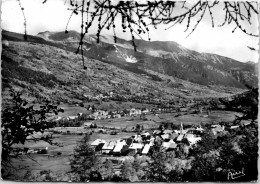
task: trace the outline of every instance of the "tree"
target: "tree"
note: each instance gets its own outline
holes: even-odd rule
[[[189,180],[191,181],[219,181],[217,180],[216,180],[217,170],[216,171],[217,166],[216,165],[216,160],[219,158],[214,155],[212,156],[208,154],[203,154],[205,155],[197,155],[192,163],[192,167],[190,170],[190,176]]]
[[[208,152],[213,151],[218,148],[217,140],[215,136],[213,134],[210,129],[206,129],[204,133],[201,138],[203,141],[198,142],[195,148],[191,151],[192,153],[192,155],[196,155],[200,154],[201,155],[206,153],[210,153]]]
[[[99,172],[96,172],[95,166],[98,166],[100,161],[97,156],[96,157],[95,150],[89,145],[90,136],[89,134],[85,134],[85,136],[79,142],[75,148],[73,157],[70,162],[71,164],[71,166],[72,172],[78,175],[79,175],[79,181],[87,181],[91,179],[94,180],[98,179],[97,180],[101,178],[101,176]]]
[[[248,129],[244,129],[243,134],[244,135],[242,139],[238,143],[240,148],[242,152],[242,154],[240,158],[242,161],[242,166],[244,167],[245,173],[245,178],[241,178],[244,179],[246,181],[256,181],[258,178],[258,156],[259,158],[258,149],[258,130],[255,126],[253,129],[254,131],[255,129],[255,133],[253,133],[249,130]]]
[[[151,163],[149,164],[149,168],[148,175],[149,181],[156,182],[166,182],[167,180],[166,167],[165,163],[166,159],[166,154],[162,152],[161,152],[159,147],[155,146],[152,151],[151,159],[152,159]]]
[[[140,167],[140,163],[139,160],[135,159],[133,163],[132,164],[129,160],[125,160],[123,163],[121,173],[121,177],[123,181],[126,181],[135,182],[140,180],[138,176],[141,173],[137,173],[140,172],[140,168],[137,168],[139,164]]]
[[[76,53],[81,53],[84,69],[85,67],[83,54],[84,50],[83,45],[85,35],[88,33],[89,29],[95,26],[97,21],[97,43],[99,43],[101,32],[104,28],[113,30],[114,38],[114,42],[117,42],[117,38],[115,29],[117,20],[121,18],[121,29],[125,32],[130,32],[134,49],[136,50],[135,38],[138,37],[142,39],[142,34],[147,35],[149,40],[150,40],[149,32],[151,28],[157,29],[158,25],[167,25],[169,30],[177,24],[186,24],[186,28],[185,32],[189,31],[188,37],[192,33],[193,33],[203,19],[208,15],[211,20],[211,27],[230,25],[230,24],[234,27],[233,32],[237,29],[241,30],[246,35],[257,37],[258,35],[249,31],[252,29],[246,29],[246,26],[251,26],[252,24],[253,17],[258,15],[258,2],[230,1],[225,2],[215,1],[201,1],[199,0],[190,2],[182,1],[146,1],[142,2],[134,1],[116,1],[102,0],[98,1],[92,0],[84,0],[80,1],[74,0],[70,0],[65,2],[71,7],[67,9],[72,12],[64,33],[68,33],[67,29],[72,16],[78,16],[81,23],[80,30],[80,39],[78,48]],[[26,22],[25,11],[21,4],[20,0],[18,0],[20,6],[23,14],[25,30],[24,39],[27,39]],[[223,16],[221,25],[216,25],[215,16],[219,17],[220,12]],[[48,0],[44,0],[43,3],[49,2]]]
[[[144,121],[147,120],[146,115],[145,113],[141,113],[140,118],[140,119]]]
[[[127,160],[125,162],[124,160],[121,171],[121,176],[124,181],[130,181],[132,169],[133,169],[132,166],[131,162]]]
[[[142,131],[141,130],[141,126],[138,124],[136,124],[136,126],[135,130],[138,132]]]
[[[42,105],[37,109],[33,107],[33,105],[29,106],[27,101],[21,98],[21,94],[19,93],[12,92],[11,95],[12,96],[11,103],[10,107],[3,108],[2,113],[1,133],[2,135],[2,171],[7,170],[7,167],[11,166],[11,160],[13,157],[17,157],[17,155],[11,156],[13,152],[13,144],[24,144],[28,140],[38,141],[42,140],[47,142],[50,144],[54,144],[52,138],[52,134],[43,134],[46,130],[53,127],[55,124],[46,120],[47,115],[55,113],[56,115],[60,112],[63,112],[63,110],[54,105],[51,105],[49,101],[44,105]],[[39,135],[40,132],[41,136],[37,138],[33,137],[34,133]]]
[[[110,159],[106,159],[105,163],[102,163],[101,167],[99,168],[99,172],[101,175],[103,180],[108,181],[109,181],[113,178],[114,174],[113,164],[111,160]]]
[[[241,112],[243,115],[241,117],[237,117],[235,122],[238,123],[242,120],[250,120],[253,122],[257,119],[258,113],[258,97],[259,95],[258,88],[253,88],[249,86],[246,86],[250,89],[244,93],[233,96],[233,99],[231,100],[230,101],[223,98],[220,98],[220,102],[225,105],[227,106],[227,110],[233,110],[231,111]]]
[[[207,135],[208,139],[211,140],[207,143],[210,144],[214,140],[215,144],[212,146],[208,145],[208,147],[206,150],[204,144],[199,144],[195,150],[202,150],[199,152],[195,152],[194,157],[195,157],[192,163],[192,167],[189,173],[191,181],[230,181],[227,176],[229,172],[234,173],[243,170],[245,175],[236,179],[231,181],[253,181],[257,180],[258,173],[257,169],[258,147],[258,136],[253,134],[250,129],[241,129],[241,136],[239,136],[235,133],[220,134],[216,139],[211,138]]]

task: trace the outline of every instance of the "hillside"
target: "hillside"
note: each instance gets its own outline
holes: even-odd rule
[[[108,35],[104,35],[100,37],[100,44],[96,44],[96,36],[92,35],[87,35],[85,39],[85,52],[86,56],[108,63],[112,64],[123,69],[138,73],[145,73],[149,70],[175,77],[203,85],[219,85],[230,86],[240,88],[245,88],[245,84],[255,87],[258,85],[258,79],[256,70],[256,66],[249,63],[243,63],[230,58],[213,54],[196,52],[183,47],[178,43],[171,41],[152,41],[136,40],[137,52],[134,51],[131,41],[129,41],[119,38],[117,39],[117,43],[114,43],[113,37]],[[77,42],[79,39],[79,32],[71,31],[67,34],[60,32],[58,33],[54,32],[49,34],[47,39],[55,43],[59,42],[67,46],[77,47]],[[40,34],[37,36],[41,36],[41,32]]]
[[[22,35],[9,32],[3,32],[3,39],[8,40],[9,45],[3,45],[2,58],[2,94],[4,102],[9,95],[9,90],[12,89],[23,91],[23,94],[31,100],[47,99],[67,103],[78,103],[86,101],[86,96],[93,96],[112,91],[116,94],[125,95],[151,95],[155,98],[164,99],[189,98],[198,98],[227,96],[244,90],[236,88],[226,87],[222,85],[211,85],[205,86],[194,83],[147,69],[135,68],[141,66],[140,60],[136,66],[135,63],[121,63],[115,66],[108,62],[100,61],[89,57],[85,57],[87,70],[83,70],[81,57],[75,54],[72,44],[56,42],[51,42],[38,37],[29,36],[27,41],[22,40]],[[103,54],[104,47],[101,47],[98,53]],[[112,48],[119,47],[111,45]],[[105,48],[110,47],[109,43]],[[97,47],[98,45],[92,46]]]

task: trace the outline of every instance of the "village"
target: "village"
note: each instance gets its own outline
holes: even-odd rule
[[[189,141],[186,143],[191,147],[195,146],[198,141],[202,141],[200,136],[203,132],[203,128],[199,127],[186,129],[183,129],[182,123],[179,130],[167,130],[169,129],[161,130],[156,130],[151,133],[148,131],[144,131],[131,136],[127,138],[122,138],[115,141],[111,141],[107,142],[107,140],[97,139],[90,144],[95,149],[96,153],[105,155],[120,156],[133,156],[137,154],[140,155],[149,155],[151,148],[156,144],[162,144],[162,151],[167,151],[165,152],[177,150],[185,141]]]
[[[139,124],[128,133],[129,136],[123,136],[121,130],[114,127],[112,128],[101,126],[97,126],[94,121],[90,122],[86,122],[80,127],[57,127],[50,129],[50,132],[61,133],[64,135],[73,135],[96,134],[98,138],[100,135],[110,135],[110,139],[100,138],[96,139],[89,143],[91,147],[95,150],[96,155],[98,155],[114,161],[123,161],[134,156],[149,156],[152,154],[151,150],[155,145],[159,146],[161,152],[177,152],[181,149],[183,149],[186,156],[188,155],[189,151],[196,147],[198,142],[203,141],[201,137],[202,137],[206,130],[213,133],[213,135],[217,135],[223,132],[229,132],[237,130],[244,127],[249,127],[255,123],[248,121],[244,121],[239,125],[216,123],[207,124],[206,127],[202,128],[201,124],[190,126],[184,128],[182,121],[178,129],[168,129],[162,124],[156,128],[145,129]],[[48,158],[62,155],[62,150],[54,154],[50,154],[48,147],[36,148],[38,149],[25,148],[21,149],[21,148],[14,149],[14,154],[40,154],[47,155]],[[138,113],[142,114],[141,111],[132,109],[131,117],[136,117]],[[115,135],[118,138],[111,140],[111,136]],[[103,116],[100,112],[99,115]]]
[[[34,134],[30,137],[25,145],[15,145],[11,153],[14,157],[18,156],[24,160],[28,167],[46,170],[46,166],[51,166],[55,172],[62,168],[64,172],[78,168],[79,164],[70,161],[78,155],[75,152],[80,144],[84,144],[88,150],[90,150],[104,167],[109,163],[115,177],[122,177],[124,170],[124,166],[128,163],[134,164],[138,159],[142,164],[143,170],[147,166],[153,163],[154,155],[159,154],[168,156],[177,163],[188,171],[192,168],[191,163],[196,162],[195,157],[199,155],[198,150],[202,146],[208,143],[208,134],[210,139],[216,141],[220,148],[223,144],[217,142],[227,135],[233,135],[235,140],[232,144],[239,154],[241,152],[237,145],[241,135],[248,131],[253,135],[256,135],[257,121],[245,120],[236,121],[244,115],[238,111],[227,110],[224,105],[211,99],[201,100],[184,100],[180,99],[173,103],[170,101],[159,101],[155,103],[131,102],[111,101],[113,102],[100,101],[96,99],[88,103],[76,105],[70,104],[64,109],[72,109],[71,105],[74,105],[73,110],[67,112],[63,114],[52,115],[50,120],[52,125],[43,135]],[[49,136],[53,137],[53,143],[49,144],[42,141],[38,143],[33,142],[42,136]],[[37,159],[42,166],[39,166],[26,157]],[[71,176],[65,180],[75,181],[75,176]],[[87,141],[82,141],[85,137],[89,137]],[[111,106],[111,104],[116,104],[119,106]],[[109,106],[105,105],[109,102]]]
[[[193,149],[199,141],[203,141],[201,137],[205,131],[201,126],[193,126],[189,128],[184,129],[182,122],[179,129],[172,130],[170,129],[163,129],[151,131],[146,130],[126,138],[121,138],[115,141],[107,141],[103,139],[97,139],[93,141],[90,145],[95,151],[99,155],[114,157],[126,156],[133,156],[137,155],[141,156],[144,155],[148,156],[151,154],[150,149],[156,144],[160,146],[160,151],[164,152],[175,151],[179,151],[180,147],[186,149],[186,153],[188,156],[189,149]],[[227,125],[213,124],[209,126],[210,131],[215,135],[225,131],[226,132],[236,130],[243,127],[248,127],[253,124],[250,122],[244,122],[240,125]]]

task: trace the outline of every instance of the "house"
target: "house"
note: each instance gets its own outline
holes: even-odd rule
[[[177,136],[179,137],[176,138],[176,142],[181,142],[183,140],[184,136],[185,135],[181,134]]]
[[[235,129],[239,128],[239,125],[234,125],[232,126],[227,126],[226,128],[229,130]]]
[[[77,116],[69,116],[68,115],[67,120],[73,120],[79,117]]]
[[[163,140],[168,139],[169,139],[170,135],[168,134],[162,134],[161,137]]]
[[[101,139],[97,139],[91,143],[91,146],[95,147],[102,143],[106,143],[106,141]]]
[[[135,153],[141,152],[142,149],[144,145],[141,143],[133,143],[129,146],[129,150],[135,150]]]
[[[168,151],[173,150],[177,148],[177,145],[172,139],[168,142],[164,142],[163,141],[162,146],[165,150],[166,151]]]
[[[146,137],[150,135],[149,132],[145,132],[141,134],[141,136],[145,136]]]
[[[169,130],[167,129],[162,132],[165,134],[170,134],[174,131],[173,130]]]
[[[126,145],[126,141],[124,140],[119,140],[116,144],[116,145],[113,151],[114,154],[121,154],[121,151],[124,145]]]
[[[155,130],[153,133],[153,135],[158,135],[162,133],[163,132],[159,130]]]
[[[212,124],[211,129],[214,135],[216,135],[216,134],[225,130],[225,126],[217,125],[213,125]]]
[[[113,117],[117,118],[121,118],[121,115],[119,114],[117,114]]]
[[[151,147],[151,144],[145,144],[144,149],[143,147],[142,153],[143,155],[147,155]]]
[[[112,141],[105,143],[103,147],[102,148],[102,153],[104,153],[108,154],[112,152],[116,145],[116,142]]]
[[[100,119],[106,119],[108,114],[108,112],[107,111],[103,111],[99,110],[100,111],[97,111],[93,113],[90,115],[89,116],[90,119],[95,119],[93,120]]]
[[[94,126],[93,122],[84,122],[83,126],[86,127],[87,127],[87,128],[92,126],[93,127]]]
[[[133,107],[132,109],[130,109],[129,115],[132,116],[136,115],[135,110]]]
[[[198,137],[193,134],[187,133],[189,134],[187,134],[183,137],[186,138],[191,145],[195,144],[199,141],[201,141],[201,137]]]
[[[132,116],[136,116],[141,114],[143,112],[139,109],[131,108],[133,109],[130,109],[129,115]]]
[[[147,114],[148,112],[149,114],[149,110],[147,109],[142,109],[141,113]]]
[[[189,133],[197,135],[201,135],[203,133],[204,129],[200,127],[195,127],[197,128],[190,128],[187,133]]]

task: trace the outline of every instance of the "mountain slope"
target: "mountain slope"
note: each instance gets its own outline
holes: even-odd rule
[[[133,63],[121,62],[117,67],[105,62],[105,60],[101,61],[87,57],[85,59],[87,70],[83,70],[81,57],[75,54],[72,46],[67,43],[52,42],[36,37],[30,36],[28,41],[22,41],[22,35],[8,32],[3,34],[4,39],[8,40],[9,44],[3,47],[2,56],[2,95],[4,100],[8,96],[10,88],[21,91],[26,95],[34,100],[47,99],[62,102],[81,102],[87,100],[86,96],[94,96],[112,91],[116,94],[128,96],[142,95],[149,96],[160,99],[197,98],[226,96],[242,91],[238,89],[228,87],[209,85],[211,86],[203,86],[150,70],[136,67],[142,67],[141,62]],[[95,44],[95,47],[100,47],[99,54],[103,54],[102,49],[110,47],[112,48],[119,47],[109,44],[106,47]],[[142,53],[135,53],[133,50],[133,53],[142,55]],[[114,55],[116,52],[112,52]]]
[[[187,49],[175,42],[171,41],[166,42],[160,41],[154,41],[150,42],[142,40],[135,40],[137,47],[137,52],[134,51],[131,41],[129,41],[119,38],[117,39],[117,43],[114,43],[113,37],[108,35],[102,36],[100,38],[100,44],[96,44],[96,36],[92,35],[88,35],[85,39],[85,50],[86,56],[108,63],[113,64],[121,68],[134,72],[141,73],[146,73],[145,70],[151,70],[160,73],[186,80],[203,85],[221,85],[241,88],[245,88],[245,84],[255,87],[258,85],[258,78],[255,66],[249,63],[243,63],[227,57],[206,53],[201,53]],[[48,39],[53,41],[53,43],[63,41],[63,44],[77,48],[77,42],[79,39],[79,33],[72,31],[67,34],[62,32],[56,33],[48,33],[49,35]]]

